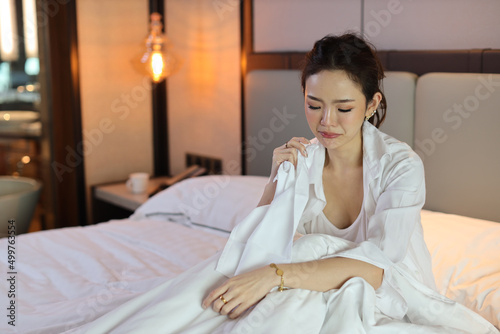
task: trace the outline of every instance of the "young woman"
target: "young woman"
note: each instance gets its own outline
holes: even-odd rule
[[[494,328],[475,313],[435,292],[430,256],[424,241],[419,214],[425,199],[425,182],[422,162],[409,146],[377,130],[385,117],[386,103],[380,84],[384,76],[382,67],[373,50],[364,40],[353,34],[340,36],[328,36],[316,42],[306,59],[302,77],[306,117],[315,139],[295,137],[274,150],[270,178],[257,208],[234,229],[222,253],[210,258],[171,280],[127,303],[81,330],[87,333],[338,333],[494,333]]]
[[[373,50],[365,41],[353,34],[348,34],[341,36],[328,36],[316,42],[313,48],[307,55],[302,77],[306,116],[310,129],[316,138],[315,145],[321,148],[314,154],[323,155],[324,164],[320,166],[319,195],[323,192],[326,204],[316,217],[299,228],[303,233],[323,233],[336,236],[358,243],[366,241],[379,248],[380,252],[395,263],[403,261],[410,262],[413,269],[417,269],[420,280],[434,288],[429,255],[423,239],[420,223],[420,211],[424,203],[425,193],[423,167],[420,160],[410,147],[378,131],[372,124],[380,125],[385,117],[386,103],[380,85],[384,76],[383,69]],[[317,260],[315,274],[302,279],[302,263],[278,264],[284,275],[288,287],[322,291],[340,288],[351,277],[361,277],[376,290],[383,282],[384,266],[374,265],[375,260],[363,260],[339,256],[326,259]],[[232,278],[216,289],[204,301],[205,306],[212,304],[214,310],[235,319],[266,295],[272,287],[280,284],[281,277],[276,275],[275,270],[268,266]],[[271,204],[278,182],[274,181],[281,163],[288,161],[297,166],[298,154],[308,158],[306,146],[311,143],[308,139],[295,137],[274,151],[270,180],[258,206]]]
[[[432,305],[432,298],[441,298],[436,292],[430,256],[426,246],[420,221],[420,212],[425,200],[425,186],[423,165],[417,154],[408,146],[381,132],[377,128],[383,122],[386,112],[386,101],[381,88],[384,71],[372,47],[361,38],[351,33],[340,36],[328,36],[316,42],[313,49],[306,56],[302,79],[306,119],[315,139],[295,137],[274,150],[270,180],[260,201],[259,207],[272,203],[276,190],[278,169],[286,160],[296,167],[301,157],[310,162],[309,175],[313,175],[314,184],[297,230],[303,234],[326,234],[352,242],[348,249],[307,262],[272,264],[232,277],[210,292],[203,302],[204,307],[211,305],[213,310],[232,319],[236,319],[262,300],[275,286],[324,292],[338,291],[349,281],[351,290],[372,289],[374,299],[370,306],[363,305],[362,293],[352,305],[357,310],[346,316],[346,312],[336,312],[333,305],[345,307],[345,302],[335,303],[335,298],[342,299],[341,294],[330,296],[329,307],[321,326],[325,330],[341,333],[346,319],[354,318],[346,329],[346,333],[365,332],[370,322],[365,312],[375,312],[370,325],[380,322],[411,323],[413,332],[421,325],[422,332],[429,333],[435,331],[427,326],[438,327],[437,332],[462,330],[467,332],[467,326],[458,325],[456,315],[464,311]],[[430,297],[424,304],[411,301],[412,292],[403,288],[407,281],[423,296]],[[470,314],[464,315],[474,332],[488,332],[488,327],[475,326]],[[383,327],[383,332],[397,332],[406,328],[396,324]],[[455,313],[453,320],[444,316],[445,312]],[[327,326],[329,317],[336,320],[332,327]],[[322,205],[314,205],[318,200]]]

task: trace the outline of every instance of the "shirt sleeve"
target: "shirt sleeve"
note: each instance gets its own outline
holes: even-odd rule
[[[425,182],[423,165],[419,157],[412,157],[401,162],[391,171],[387,180],[387,186],[378,199],[375,212],[368,220],[367,242],[373,243],[392,264],[396,264],[404,259],[410,244],[410,240],[415,229],[420,223],[420,213],[425,201]]]

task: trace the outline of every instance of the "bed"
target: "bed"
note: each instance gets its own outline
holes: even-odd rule
[[[223,247],[229,230],[256,205],[267,178],[255,176],[205,176],[184,181],[157,195],[142,207],[129,219],[115,220],[93,226],[69,228],[23,235],[17,238],[16,314],[15,327],[9,326],[5,318],[0,327],[2,333],[78,333],[78,327],[97,318],[128,300],[157,286],[215,253]],[[500,262],[497,257],[500,252],[500,223],[423,210],[422,219],[426,239],[432,256],[437,285],[440,292],[476,311],[498,327],[500,323],[499,307],[500,303]],[[9,299],[3,284],[2,305],[8,305]],[[5,254],[2,259],[2,272],[7,273]],[[0,241],[2,251],[7,248],[7,238]]]
[[[5,314],[0,325],[0,333],[80,333],[82,327],[127,301],[157,286],[216,253],[223,248],[230,231],[257,205],[267,179],[272,148],[281,145],[293,135],[309,136],[302,120],[302,104],[296,71],[255,71],[246,78],[246,134],[266,140],[253,147],[247,145],[247,176],[210,175],[185,180],[157,194],[126,219],[104,222],[96,225],[38,232],[0,240],[2,280],[1,303]],[[428,198],[421,216],[426,241],[432,256],[433,268],[439,292],[475,311],[500,329],[500,213],[496,192],[500,187],[497,174],[500,167],[497,145],[500,141],[500,135],[496,128],[500,122],[498,107],[500,103],[500,75],[478,74],[433,73],[421,76],[405,72],[391,72],[384,83],[389,104],[388,121],[383,130],[413,146],[424,160]],[[287,120],[284,115],[296,115],[284,126],[278,126],[276,119]],[[261,129],[272,129],[271,124],[275,124],[273,136],[265,136]],[[453,111],[455,103],[465,106],[462,113]],[[15,246],[15,257],[9,260],[9,246]],[[275,89],[267,91],[267,84]]]

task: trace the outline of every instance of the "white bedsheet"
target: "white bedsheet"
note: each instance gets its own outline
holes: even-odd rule
[[[225,244],[226,238],[168,222],[148,221],[117,220],[92,226],[71,228],[22,235],[16,238],[16,268],[17,272],[16,303],[16,327],[8,325],[5,315],[7,311],[1,312],[0,333],[60,333],[73,327],[93,320],[128,300],[158,285],[184,271],[203,259],[212,255]],[[7,238],[0,239],[1,271],[5,276],[7,271]],[[2,277],[0,304],[3,310],[8,303],[6,280]]]
[[[459,302],[478,313],[500,329],[500,223],[496,223],[462,216],[422,210],[422,223],[426,242],[431,254],[434,274],[438,291],[449,298]]]
[[[410,277],[403,271],[393,270],[393,279],[397,280],[399,291],[408,302],[407,316],[412,323],[391,318],[385,315],[374,306],[379,294],[365,280],[358,278],[352,278],[339,289],[322,292],[300,289],[293,289],[282,292],[272,291],[251,310],[239,318],[232,320],[215,312],[211,308],[203,309],[200,304],[206,293],[224,281],[226,277],[215,270],[216,255],[173,279],[128,302],[97,320],[70,333],[100,334],[105,333],[121,334],[164,333],[252,333],[257,334],[280,333],[336,333],[340,334],[363,333],[397,334],[404,333],[495,334],[494,329],[475,313],[456,303],[431,293],[430,289]],[[302,262],[327,257],[345,249],[353,247],[352,242],[324,234],[308,234],[294,242],[292,253],[292,261]],[[313,273],[315,269],[311,268],[309,273]]]
[[[126,219],[82,228],[78,227],[21,235],[16,240],[17,291],[16,300],[16,327],[9,326],[4,314],[0,323],[0,333],[59,333],[95,319],[136,296],[150,290],[214,254],[224,246],[226,238],[212,233],[187,227],[171,222],[148,220],[134,221]],[[440,292],[476,311],[498,327],[500,323],[500,224],[463,217],[431,212],[423,210],[422,216],[425,238],[432,256],[437,285]],[[5,276],[7,271],[7,239],[0,239],[0,269]],[[6,278],[1,277],[0,306],[8,305]]]

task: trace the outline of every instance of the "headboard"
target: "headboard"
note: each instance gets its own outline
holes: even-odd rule
[[[500,187],[500,148],[500,132],[496,128],[500,122],[500,50],[484,49],[465,50],[418,50],[412,51],[384,50],[377,52],[388,76],[384,80],[384,89],[388,102],[388,114],[381,130],[409,144],[422,156],[426,170],[427,200],[425,208],[448,213],[453,213],[500,222],[499,202],[495,196]],[[293,136],[312,137],[305,118],[298,70],[304,57],[305,52],[255,52],[253,45],[253,6],[251,0],[243,0],[241,8],[242,38],[242,174],[269,176],[273,149],[283,144]],[[457,111],[455,105],[462,105],[465,111]]]
[[[423,160],[426,173],[427,201],[426,208],[433,210],[492,220],[500,222],[500,201],[497,196],[500,189],[500,130],[500,74],[444,73],[428,73],[417,80],[416,97],[415,126],[415,144],[414,148]]]
[[[496,221],[500,222],[499,200],[496,196],[500,187],[500,151],[498,147],[500,143],[500,74],[444,73],[430,73],[417,78],[416,74],[405,72],[387,72],[383,87],[388,103],[386,122],[382,125],[381,130],[412,146],[424,161],[427,191],[426,209]],[[246,166],[247,174],[268,176],[270,171],[273,148],[281,145],[294,136],[313,137],[305,118],[303,97],[300,86],[299,70],[260,70],[248,73],[245,83],[245,129],[246,135],[245,148],[247,153]]]

